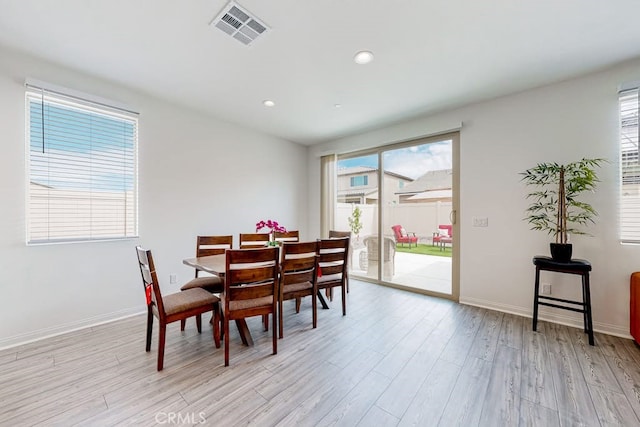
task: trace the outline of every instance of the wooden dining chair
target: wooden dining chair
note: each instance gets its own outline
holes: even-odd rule
[[[137,245],[136,250],[147,302],[147,319],[146,352],[150,351],[154,315],[159,321],[159,332],[157,370],[161,371],[163,367],[166,330],[166,325],[173,322],[195,316],[198,333],[201,333],[201,314],[212,311],[214,316],[213,329],[213,337],[216,348],[220,348],[220,323],[219,298],[202,288],[194,288],[163,296],[161,292],[151,251]]]
[[[225,366],[229,366],[229,322],[233,320],[244,319],[248,317],[272,315],[273,321],[273,354],[277,354],[277,315],[279,259],[279,247],[270,247],[269,248],[253,249],[227,250],[226,254],[224,291],[221,295],[221,300],[225,354]]]
[[[197,236],[196,257],[200,257],[207,256],[224,254],[226,249],[232,249],[233,245],[233,235],[214,235],[212,236]],[[198,277],[198,269],[196,269],[196,277]]]
[[[275,232],[275,241],[283,243],[284,242],[299,242],[299,231],[297,230],[289,230],[291,231],[281,232]]]
[[[296,312],[299,312],[301,298],[311,295],[312,301],[312,327],[316,329],[317,323],[317,309],[316,305],[317,293],[317,262],[318,242],[284,242],[282,246],[280,273],[279,300],[279,337],[283,338],[284,321],[283,316],[283,302],[286,300],[296,299]]]
[[[197,236],[196,257],[200,257],[213,255],[224,254],[226,249],[232,249],[233,239],[233,235],[220,235],[216,236]],[[223,279],[216,275],[207,275],[199,277],[200,270],[195,268],[195,278],[185,284],[181,288],[182,291],[193,288],[202,288],[212,293],[220,294],[224,288],[224,283]],[[186,319],[181,320],[181,331],[185,328]]]
[[[244,249],[259,248],[265,247],[269,241],[269,233],[239,233],[239,243],[240,249]]]
[[[317,286],[319,290],[326,289],[330,290],[330,295],[332,295],[331,290],[336,287],[341,287],[343,315],[346,315],[346,292],[347,264],[350,238],[344,236],[343,238],[323,239],[319,239],[318,256],[318,273]]]
[[[334,238],[351,237],[351,232],[349,231],[343,231],[333,230],[329,230],[329,238]]]
[[[351,231],[347,231],[329,230],[329,238],[334,238],[351,237]],[[352,264],[352,251],[350,247],[347,263],[347,267],[346,288],[346,292],[349,293],[349,270]]]

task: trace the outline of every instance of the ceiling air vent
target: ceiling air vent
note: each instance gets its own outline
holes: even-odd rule
[[[246,45],[249,45],[267,31],[268,27],[262,22],[236,3],[231,0],[224,8],[219,15],[212,20],[210,25],[213,25],[232,37]]]

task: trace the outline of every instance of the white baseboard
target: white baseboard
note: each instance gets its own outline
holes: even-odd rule
[[[509,305],[481,299],[471,298],[462,298],[461,296],[459,303],[484,308],[525,317],[532,318],[532,307],[523,308],[523,307]],[[553,309],[548,309],[545,307],[540,307],[539,312],[538,319],[541,320],[578,328],[584,328],[583,318],[581,314],[577,314],[573,316],[565,314],[561,310]],[[624,338],[631,339],[629,328],[593,321],[593,331]]]
[[[69,323],[49,327],[23,334],[0,339],[0,350],[25,344],[47,338],[107,323],[145,313],[147,311],[141,311],[139,307],[122,310]]]

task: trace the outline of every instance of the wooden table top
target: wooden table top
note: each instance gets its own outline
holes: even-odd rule
[[[200,257],[185,259],[183,261],[184,264],[195,268],[199,270],[220,276],[224,276],[226,267],[226,254],[221,254],[219,255],[215,255]]]

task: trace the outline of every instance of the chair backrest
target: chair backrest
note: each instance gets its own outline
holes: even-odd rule
[[[397,239],[401,237],[402,237],[402,226],[400,225],[395,225],[391,227],[393,230],[395,238]]]
[[[288,284],[309,282],[316,283],[317,255],[319,245],[317,241],[313,242],[284,242],[282,246],[281,255],[282,259],[281,264],[280,285],[280,293],[282,294],[284,285]]]
[[[373,261],[379,261],[379,240],[377,236],[367,236],[363,241],[363,242],[367,248],[367,259]],[[383,244],[383,252],[384,256],[383,261],[384,262],[390,261],[394,259],[396,250],[396,245],[394,240],[389,237],[384,237]]]
[[[141,246],[137,246],[136,251],[148,306],[154,310],[159,317],[165,315],[162,297],[151,251],[143,249]]]
[[[279,267],[279,247],[255,249],[226,250],[225,286],[225,305],[232,301],[261,298],[271,296],[277,296],[277,286]],[[275,302],[278,298],[274,298],[270,304]]]
[[[336,238],[347,237],[351,237],[351,231],[345,231],[329,230],[329,238]]]
[[[439,226],[438,224],[438,229],[447,233],[449,237],[453,237],[452,229],[452,225],[450,224],[440,224]]]
[[[241,233],[239,236],[239,243],[240,249],[245,249],[258,248],[265,247],[267,242],[269,241],[269,233]]]
[[[343,280],[347,272],[349,247],[350,237],[345,237],[343,238],[321,239],[318,242],[318,256],[319,274],[326,276],[334,274],[342,274]]]
[[[297,230],[290,230],[292,231],[280,232],[276,232],[275,235],[275,241],[280,242],[299,242],[299,231]]]
[[[197,236],[197,240],[196,257],[224,254],[226,249],[232,249],[233,241],[233,235],[221,235],[219,236]]]

